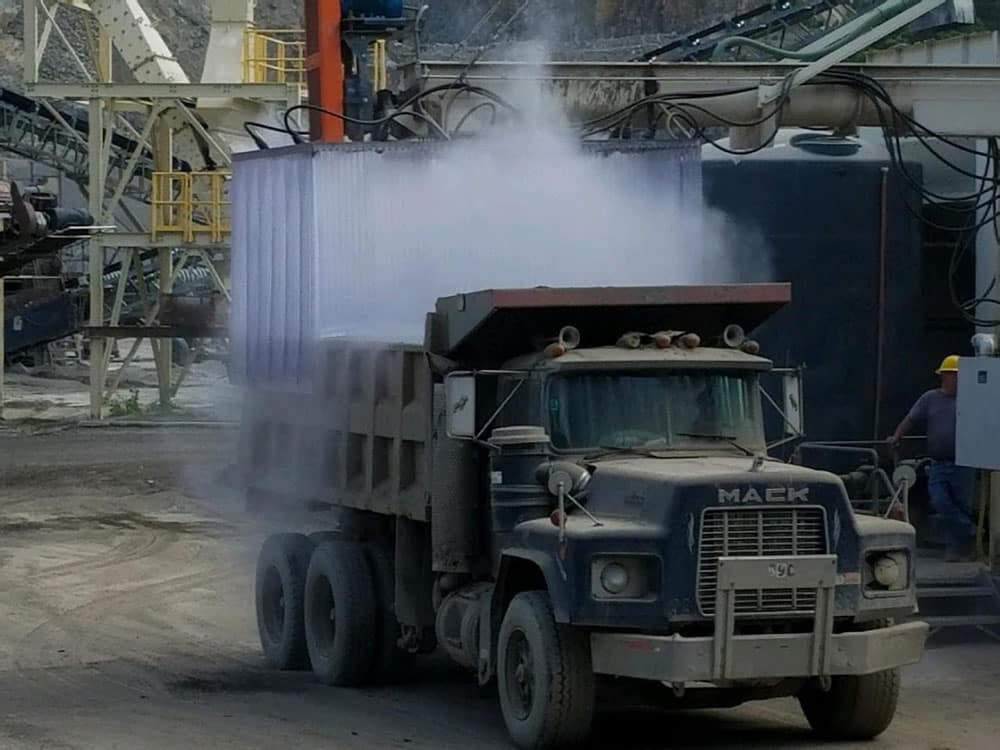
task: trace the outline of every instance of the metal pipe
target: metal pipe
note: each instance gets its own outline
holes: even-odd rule
[[[306,34],[306,59],[305,64],[310,102],[316,106],[339,114],[344,112],[345,84],[344,65],[341,44],[341,27],[342,15],[341,0],[307,0],[305,4]],[[345,124],[341,118],[310,110],[310,136],[313,141],[339,142],[345,139]]]
[[[804,449],[846,453],[864,454],[872,459],[872,466],[877,468],[880,463],[880,457],[878,451],[873,448],[868,448],[852,445],[841,444],[811,443],[801,443],[796,449],[795,453],[800,454]]]
[[[558,501],[559,523],[559,542],[562,546],[565,542],[565,526],[566,522],[565,503],[565,486],[563,482],[559,482],[558,487]]]
[[[612,63],[556,63],[541,66],[518,62],[487,62],[478,64],[466,72],[466,82],[501,92],[513,90],[549,94],[562,103],[571,121],[581,121],[608,115],[629,106],[648,95],[648,87],[654,85],[658,95],[694,96],[730,90],[742,93],[690,101],[733,120],[754,120],[762,113],[758,92],[762,82],[775,82],[806,71],[800,64],[767,63],[737,64],[676,63],[666,64]],[[944,134],[961,135],[988,133],[988,115],[972,118],[949,116],[958,110],[945,108],[947,102],[972,101],[993,103],[998,100],[997,89],[1000,84],[1000,68],[993,66],[959,65],[911,66],[863,65],[843,65],[837,69],[869,76],[885,87],[898,108]],[[878,110],[866,96],[846,86],[821,83],[814,79],[808,86],[798,87],[780,112],[783,126],[816,126],[843,127],[852,125],[881,126]],[[464,71],[464,66],[453,62],[424,61],[414,73],[425,87],[448,84]],[[691,117],[705,125],[718,125],[718,121],[694,110]],[[465,97],[466,108],[482,100]],[[935,108],[936,101],[945,106]]]
[[[879,439],[881,435],[881,408],[882,404],[886,305],[886,261],[888,237],[889,167],[881,167],[881,178],[878,282],[877,295],[875,391],[873,439]]]
[[[6,356],[5,329],[6,323],[5,306],[6,302],[5,285],[5,277],[0,276],[0,421],[4,420],[5,384],[5,372]]]

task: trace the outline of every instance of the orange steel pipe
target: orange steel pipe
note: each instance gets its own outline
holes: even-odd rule
[[[341,0],[305,0],[306,56],[305,65],[310,104],[338,113],[344,113],[344,70],[340,31],[342,17]],[[310,111],[310,136],[312,141],[335,142],[343,141],[346,136],[343,119],[316,111]]]

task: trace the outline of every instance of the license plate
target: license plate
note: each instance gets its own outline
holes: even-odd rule
[[[791,562],[777,562],[769,565],[768,568],[768,573],[772,578],[783,579],[787,579],[794,578],[796,574],[795,568],[795,564]]]

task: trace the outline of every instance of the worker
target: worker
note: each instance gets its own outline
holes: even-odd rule
[[[902,438],[915,430],[925,430],[927,452],[931,460],[928,486],[931,505],[941,522],[945,539],[946,560],[953,561],[964,559],[976,531],[971,511],[971,500],[974,490],[974,470],[955,465],[957,375],[959,358],[956,354],[945,357],[936,373],[940,376],[940,387],[928,391],[919,398],[888,440],[890,446],[897,446]]]

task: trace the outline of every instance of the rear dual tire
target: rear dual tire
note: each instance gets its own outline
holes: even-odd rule
[[[341,541],[327,541],[316,547],[309,564],[304,593],[305,635],[313,671],[317,678],[325,684],[335,686],[359,686],[367,683],[371,676],[373,654],[377,638],[376,623],[377,614],[373,577],[362,547],[357,543]]]
[[[319,532],[311,535],[279,534],[267,539],[258,558],[256,582],[256,609],[259,634],[266,662],[279,671],[312,668],[322,682],[334,685],[359,685],[371,682],[392,682],[404,677],[412,663],[412,655],[399,648],[400,628],[394,610],[394,574],[390,545],[376,540],[362,544],[350,540],[337,532]]]
[[[255,591],[255,599],[258,630],[263,652],[268,665],[277,670],[293,670],[308,669],[310,665],[304,625],[304,593],[306,577],[313,545],[308,538],[300,534],[281,534],[270,537],[263,546],[257,562]]]

